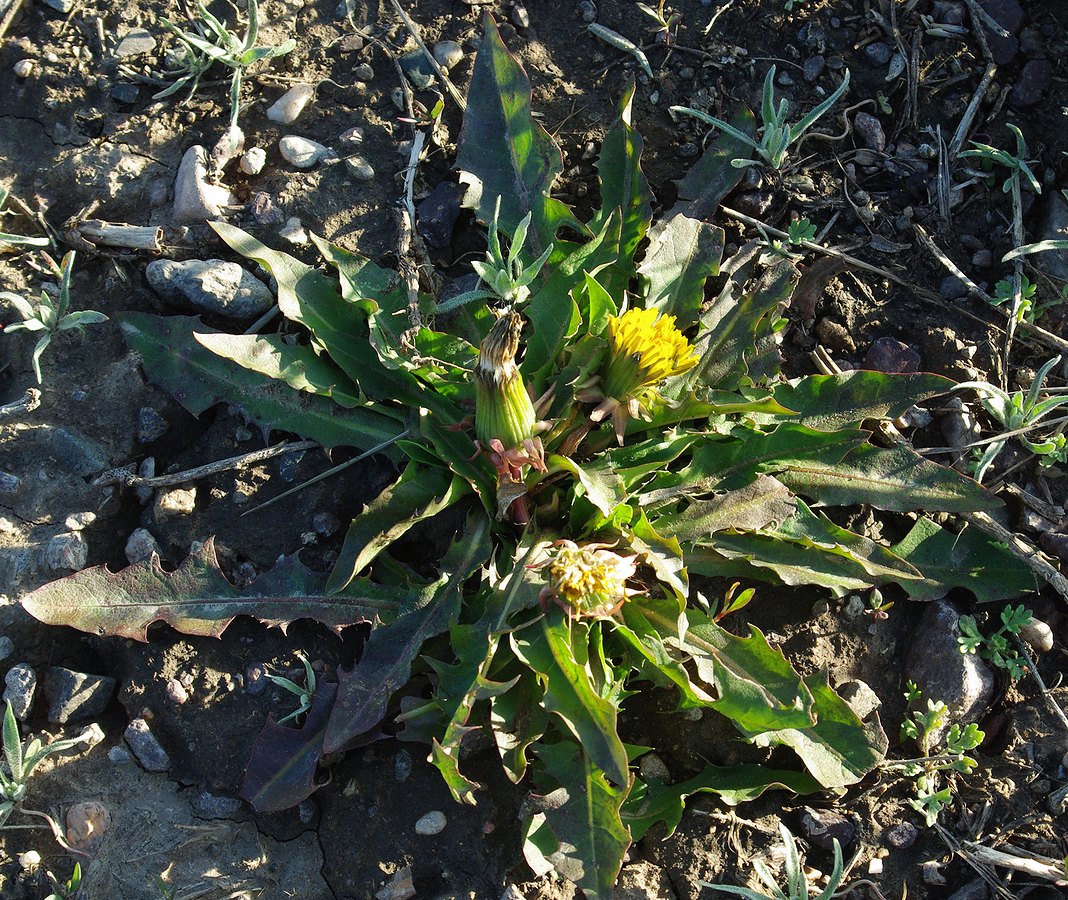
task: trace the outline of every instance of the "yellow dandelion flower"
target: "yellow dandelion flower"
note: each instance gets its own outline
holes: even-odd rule
[[[623,556],[598,544],[578,545],[571,541],[562,541],[559,549],[549,564],[549,583],[546,594],[555,598],[573,617],[607,617],[613,615],[633,592],[626,585],[626,581],[636,573],[636,556]]]
[[[604,395],[623,403],[644,388],[656,385],[669,377],[683,373],[697,365],[699,358],[688,340],[676,326],[674,316],[660,314],[658,310],[633,308],[619,317],[610,317],[608,322],[609,344],[609,362],[603,378]]]

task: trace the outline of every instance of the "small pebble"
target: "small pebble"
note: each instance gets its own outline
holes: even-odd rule
[[[329,153],[329,148],[315,141],[295,135],[285,135],[279,141],[279,151],[283,158],[298,169],[309,169],[313,167]]]
[[[274,227],[282,224],[285,218],[283,211],[275,204],[270,194],[263,191],[259,191],[253,194],[249,202],[249,211],[258,224],[268,227]]]
[[[214,794],[208,791],[202,791],[193,802],[193,808],[195,813],[202,818],[211,819],[230,819],[240,811],[241,802],[238,798]]]
[[[400,783],[406,781],[410,775],[413,761],[411,756],[406,750],[400,750],[395,757],[395,771],[394,776],[396,781]]]
[[[803,78],[806,82],[813,83],[822,75],[826,65],[826,59],[821,53],[813,56],[806,58],[802,65]]]
[[[341,528],[342,524],[339,518],[329,511],[321,511],[314,514],[312,518],[312,526],[316,534],[325,537],[329,537],[334,534]]]
[[[908,822],[902,822],[887,830],[886,835],[886,839],[888,844],[895,849],[906,849],[914,844],[918,836],[918,831],[916,827]]]
[[[974,253],[971,260],[972,266],[978,269],[982,269],[989,268],[993,263],[993,255],[991,250],[987,249],[981,249]]]
[[[878,875],[882,874],[884,868],[882,859],[875,857],[870,860],[867,869],[869,875]]]
[[[582,0],[578,5],[578,10],[583,23],[590,24],[596,21],[598,13],[596,5],[590,0]]]
[[[116,47],[114,52],[116,57],[125,58],[150,53],[156,48],[157,44],[155,39],[150,32],[142,28],[133,28],[125,33]]]
[[[44,564],[51,569],[61,571],[68,570],[77,572],[86,567],[88,559],[88,545],[84,536],[78,532],[66,532],[54,536],[50,539],[44,550]]]
[[[528,29],[530,25],[530,19],[528,11],[524,4],[520,2],[516,2],[512,7],[511,12],[511,18],[513,23],[519,28]]]
[[[644,781],[649,782],[669,783],[671,779],[670,773],[666,765],[660,757],[656,753],[650,752],[642,756],[639,762],[639,767],[640,773]]]
[[[0,471],[0,494],[13,494],[17,493],[20,483],[19,477],[11,473]]]
[[[42,688],[49,701],[47,717],[50,722],[60,724],[91,719],[103,713],[115,692],[117,683],[113,677],[84,673],[53,665],[46,670],[42,683]]]
[[[37,676],[35,670],[27,664],[19,663],[7,671],[5,678],[5,689],[3,693],[3,700],[11,702],[15,717],[20,721],[26,721],[32,706],[37,683]]]
[[[70,531],[80,531],[92,525],[96,520],[96,514],[90,511],[84,511],[69,515],[64,520],[64,526]]]
[[[32,873],[36,871],[40,865],[42,860],[40,853],[35,850],[30,850],[18,855],[17,859],[19,865],[22,870],[28,873]]]
[[[124,733],[124,737],[129,748],[143,767],[150,772],[166,772],[170,766],[169,756],[160,744],[144,718],[137,718],[131,721]]]
[[[405,866],[396,872],[374,896],[376,900],[408,900],[417,896],[417,892],[414,886],[412,870],[410,866]]]
[[[362,129],[358,126],[353,126],[342,133],[338,139],[340,143],[355,146],[362,144],[364,140],[364,134]]]
[[[17,78],[28,78],[32,73],[34,69],[34,61],[31,59],[21,59],[14,64],[13,71]]]
[[[173,216],[176,224],[191,224],[209,219],[221,219],[223,208],[234,203],[235,199],[228,189],[213,183],[209,175],[207,150],[202,146],[195,145],[188,149],[182,159],[174,184]]]
[[[892,51],[889,45],[884,42],[880,41],[867,45],[864,49],[865,56],[871,65],[875,67],[880,67],[886,65],[890,60],[892,56]]]
[[[415,829],[416,834],[426,836],[432,836],[441,833],[445,828],[447,824],[445,813],[435,810],[425,814],[416,822]]]
[[[161,524],[191,515],[195,511],[197,491],[195,486],[188,488],[172,488],[162,489],[157,492],[153,510],[153,516],[156,523]]]
[[[137,439],[141,444],[150,443],[162,437],[168,431],[169,423],[156,409],[148,406],[139,408],[137,424]]]
[[[115,764],[121,764],[129,762],[132,758],[128,750],[124,747],[120,745],[115,745],[109,749],[107,756],[110,761]]]
[[[306,826],[311,825],[315,818],[318,811],[315,801],[310,798],[301,802],[298,807],[298,816],[302,824]]]
[[[305,230],[299,217],[290,217],[285,223],[278,233],[281,238],[294,245],[299,246],[303,246],[309,243],[309,239]]]
[[[156,462],[154,456],[148,456],[138,466],[137,474],[143,478],[151,478],[155,476],[156,472]],[[151,486],[143,485],[139,485],[135,487],[135,492],[139,502],[144,506],[151,502],[154,497],[154,490]]]
[[[370,64],[364,63],[355,67],[352,71],[355,80],[362,82],[371,82],[374,78],[374,69]]]
[[[134,530],[128,539],[125,548],[125,555],[131,565],[148,559],[154,554],[162,556],[161,546],[151,532],[142,527]]]
[[[362,156],[355,156],[346,160],[346,167],[349,174],[358,181],[370,181],[374,179],[375,173],[371,165]]]
[[[939,292],[944,299],[949,300],[953,300],[962,299],[968,295],[969,289],[967,285],[959,278],[955,275],[946,275],[941,281],[939,288]]]
[[[1018,108],[1025,108],[1037,104],[1041,99],[1052,78],[1053,68],[1049,60],[1043,59],[1033,59],[1024,64],[1009,95],[1009,103]]]
[[[934,885],[946,885],[946,879],[939,871],[940,866],[938,862],[934,860],[924,862],[921,866],[922,876],[924,883]]]
[[[106,736],[101,726],[98,723],[94,722],[86,726],[83,731],[86,747],[90,749],[97,746],[104,741]]]
[[[177,705],[183,705],[188,701],[189,695],[186,689],[181,682],[173,678],[167,681],[165,688],[166,695],[171,702]]]
[[[434,44],[433,53],[435,59],[441,67],[451,70],[454,66],[461,62],[464,56],[463,49],[457,42],[449,40],[444,40]]]
[[[248,175],[255,175],[262,171],[266,163],[266,153],[264,149],[259,147],[254,147],[247,150],[240,158],[239,165],[241,171]]]
[[[140,89],[138,85],[128,82],[120,82],[112,87],[109,93],[109,97],[117,103],[129,105],[136,102],[140,94]]]
[[[266,110],[266,117],[271,121],[279,124],[288,125],[296,121],[315,94],[315,89],[312,85],[304,83],[298,83],[291,88]]]
[[[875,116],[865,112],[858,112],[854,118],[854,130],[863,147],[879,152],[885,151],[886,146],[886,137],[880,120]]]
[[[365,44],[364,38],[358,33],[347,34],[339,43],[338,47],[340,53],[353,53],[361,51]]]
[[[91,854],[97,850],[111,822],[110,813],[104,805],[97,801],[86,801],[75,804],[68,809],[66,816],[66,840],[76,850]]]
[[[918,371],[921,360],[919,353],[904,343],[892,337],[882,337],[873,342],[865,355],[864,369],[892,374],[913,373]]]
[[[245,693],[250,696],[258,696],[264,693],[270,683],[266,673],[266,666],[261,662],[255,661],[247,664],[245,671]]]

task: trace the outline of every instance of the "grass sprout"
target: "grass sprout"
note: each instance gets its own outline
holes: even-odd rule
[[[759,142],[721,119],[690,107],[678,106],[671,107],[671,112],[687,114],[716,127],[753,149],[760,156],[758,160],[735,159],[730,163],[736,167],[764,164],[775,170],[783,169],[790,149],[837,101],[845,92],[849,84],[850,74],[847,69],[842,82],[834,92],[798,122],[792,125],[787,122],[790,109],[790,102],[784,97],[776,103],[774,83],[777,66],[771,65],[763,82],[761,109],[762,128]]]
[[[219,63],[231,69],[230,102],[231,109],[230,126],[232,132],[236,130],[240,109],[240,94],[245,69],[259,61],[278,57],[289,53],[296,47],[296,41],[292,37],[279,46],[258,46],[259,12],[257,0],[247,0],[248,26],[244,37],[240,37],[209,11],[203,0],[195,0],[196,17],[192,20],[195,31],[184,30],[164,17],[160,21],[179,41],[184,51],[179,77],[172,85],[155,95],[153,99],[165,98],[188,86],[190,97],[195,93],[203,76],[213,64]]]
[[[108,320],[107,316],[97,311],[91,310],[68,312],[70,304],[70,281],[76,252],[70,251],[64,256],[61,264],[57,265],[50,255],[42,253],[50,269],[61,280],[55,301],[44,289],[36,306],[20,295],[6,291],[0,292],[0,298],[11,303],[22,317],[22,321],[13,323],[5,327],[4,332],[9,333],[21,330],[40,333],[32,358],[32,365],[39,384],[44,383],[39,361],[55,334],[72,329],[80,330],[89,325],[102,323]]]
[[[295,654],[302,663],[305,671],[305,682],[303,686],[283,676],[269,674],[265,676],[275,684],[294,695],[298,698],[298,708],[277,721],[279,725],[290,721],[294,721],[308,712],[311,708],[317,682],[315,672],[306,656],[297,651]]]
[[[6,245],[10,247],[48,247],[50,243],[49,239],[44,237],[33,237],[0,231],[0,247]],[[9,190],[0,185],[0,216],[4,215],[4,208],[10,195]]]

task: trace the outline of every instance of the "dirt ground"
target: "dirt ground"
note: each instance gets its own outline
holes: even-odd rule
[[[113,322],[58,337],[44,356],[40,407],[0,418],[0,632],[12,642],[2,666],[60,667],[117,679],[116,697],[97,718],[105,739],[91,750],[47,763],[31,784],[31,805],[63,817],[72,804],[93,799],[108,808],[111,824],[84,871],[83,898],[563,898],[577,895],[565,881],[533,878],[520,853],[522,790],[504,783],[488,756],[480,776],[491,784],[476,808],[455,805],[422,746],[386,739],[335,762],[325,786],[297,809],[261,817],[235,801],[252,741],[266,720],[289,712],[291,697],[262,680],[264,669],[299,674],[298,649],[324,674],[357,659],[365,632],[351,627],[341,637],[302,622],[284,634],[241,619],[220,640],[187,638],[160,627],[147,645],[41,626],[16,604],[26,592],[69,571],[48,547],[85,544],[84,565],[124,566],[130,534],[147,527],[170,567],[214,534],[225,571],[239,582],[299,549],[307,566],[325,568],[337,554],[347,520],[388,482],[389,462],[377,458],[261,511],[245,512],[346,457],[311,451],[200,480],[193,512],[166,517],[131,490],[92,483],[101,470],[154,457],[157,472],[178,471],[264,446],[268,437],[223,405],[194,418],[145,378]],[[918,368],[960,379],[1000,380],[1004,318],[957,285],[912,229],[918,223],[973,281],[990,292],[1011,267],[998,261],[1012,245],[1009,197],[958,163],[948,210],[939,209],[937,147],[952,140],[992,56],[998,62],[967,137],[1012,148],[1007,122],[1023,129],[1044,193],[1023,196],[1027,240],[1055,237],[1068,225],[1068,72],[1063,0],[978,0],[1015,35],[978,34],[964,0],[804,0],[787,12],[783,0],[669,3],[681,17],[667,45],[635,2],[422,0],[403,4],[428,45],[455,40],[464,53],[449,75],[464,90],[486,9],[534,83],[533,107],[565,153],[560,195],[581,210],[596,196],[596,150],[629,79],[637,74],[634,121],[646,141],[643,163],[661,210],[674,205],[676,184],[700,152],[704,127],[669,115],[670,105],[695,106],[726,117],[740,103],[757,104],[766,67],[777,64],[779,94],[809,109],[849,70],[850,92],[802,147],[801,163],[785,181],[746,179],[725,205],[778,227],[796,213],[816,223],[823,244],[844,249],[899,279],[856,269],[835,273],[792,327],[784,347],[791,376],[815,371],[808,352],[822,344],[844,368],[870,366],[873,343],[892,337],[918,354]],[[158,297],[144,278],[151,255],[76,244],[77,217],[162,227],[167,259],[235,258],[206,226],[175,224],[171,194],[181,158],[191,145],[214,146],[228,122],[227,82],[213,69],[192,98],[153,99],[169,38],[160,20],[187,21],[179,2],[140,0],[126,4],[24,0],[0,44],[0,180],[30,213],[5,217],[0,230],[40,234],[39,215],[79,253],[72,286],[76,309],[192,313]],[[711,798],[695,797],[673,837],[655,830],[630,850],[618,894],[676,900],[715,896],[698,882],[748,883],[754,858],[773,858],[779,821],[807,840],[809,866],[830,872],[829,843],[805,821],[810,808],[848,830],[852,896],[929,898],[1056,897],[1061,889],[1017,871],[974,867],[956,848],[963,840],[1010,845],[1056,859],[1065,859],[1068,734],[1049,709],[1067,706],[1064,603],[1049,589],[1022,600],[1053,627],[1055,647],[1038,662],[1048,698],[1028,679],[1000,682],[977,718],[987,735],[975,774],[956,781],[957,800],[933,830],[908,806],[911,784],[889,772],[875,773],[843,797],[769,795],[731,810]],[[287,219],[386,265],[397,262],[397,210],[411,132],[394,100],[402,75],[394,60],[417,46],[389,1],[266,0],[260,43],[297,39],[293,53],[255,69],[244,92],[246,145],[266,150],[265,168],[251,176],[231,164],[224,176],[237,201],[226,216],[270,245],[315,262],[315,247],[289,245],[279,233]],[[885,621],[875,621],[853,602],[810,590],[764,591],[746,612],[805,674],[826,667],[835,686],[859,679],[875,692],[893,756],[911,755],[898,741],[908,656],[928,639],[924,606],[898,598]],[[672,780],[690,777],[706,762],[775,760],[714,723],[670,716],[671,700],[651,691],[624,708],[629,742],[655,741]],[[44,830],[8,830],[0,838],[0,897],[41,898],[49,891],[46,869],[66,879],[74,862]],[[30,363],[34,337],[23,332],[0,338],[0,405],[17,401],[36,382]],[[419,168],[416,199],[457,178],[452,168],[461,113],[447,97],[439,141]],[[433,261],[445,280],[464,276],[485,238],[465,210]],[[145,718],[171,760],[164,773],[145,772],[123,748],[123,731],[136,716]],[[0,255],[0,288],[35,297],[47,277],[31,252]],[[1068,557],[1065,521],[1040,523],[1014,503],[1005,522],[1056,557]],[[340,161],[301,172],[279,155],[278,139],[297,134],[337,149]],[[1018,481],[1056,507],[1065,505],[1064,468],[1020,467]],[[268,120],[267,107],[298,81],[317,86],[314,99],[294,125]],[[1050,349],[1022,333],[1011,356],[1009,383],[1026,386]],[[646,46],[654,77],[586,29],[593,20]],[[1031,276],[1049,301],[1068,276],[1068,257],[1052,253]],[[445,813],[447,826],[435,836],[416,833],[416,821],[433,810]],[[1040,325],[1062,335],[1068,305],[1048,308]],[[26,724],[55,735],[40,695]],[[344,160],[356,153],[375,171],[363,181]],[[735,247],[754,231],[721,218]],[[944,443],[936,409],[929,445]],[[363,131],[358,147],[341,140],[354,125]],[[410,537],[413,557],[434,534]],[[951,598],[964,611],[976,605],[964,594]],[[0,325],[19,318],[5,303]]]

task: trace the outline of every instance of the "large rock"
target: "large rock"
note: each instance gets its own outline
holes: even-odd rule
[[[208,152],[204,147],[196,145],[187,150],[180,164],[174,186],[173,216],[176,224],[192,224],[222,217],[223,208],[236,202],[234,197],[227,188],[211,182],[208,172]]]
[[[261,315],[274,304],[274,297],[268,287],[236,263],[217,259],[180,261],[156,260],[146,266],[146,277],[153,289],[163,297],[174,302],[187,302],[202,310],[237,320],[245,320]]]
[[[69,722],[89,720],[98,716],[104,711],[115,692],[116,682],[114,678],[83,673],[60,667],[50,667],[45,673],[42,687],[49,701],[48,718],[50,722],[61,724]]]

